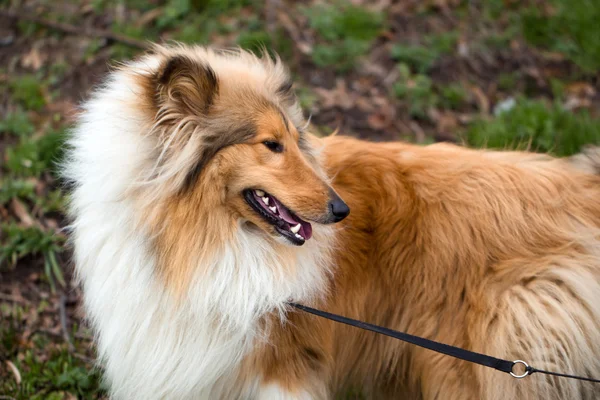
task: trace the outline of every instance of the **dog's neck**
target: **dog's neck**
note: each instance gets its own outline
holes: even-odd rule
[[[249,329],[261,317],[270,312],[283,312],[289,300],[309,302],[325,293],[330,269],[329,250],[331,246],[331,232],[329,227],[320,226],[315,229],[315,237],[301,247],[294,247],[265,239],[264,235],[249,231],[240,224],[232,241],[225,244],[220,251],[216,252],[208,263],[197,267],[199,273],[195,276],[188,289],[188,300],[193,309],[221,316],[236,329]]]

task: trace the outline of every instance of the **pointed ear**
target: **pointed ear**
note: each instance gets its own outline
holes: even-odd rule
[[[185,56],[179,55],[170,58],[163,63],[156,74],[156,78],[158,93],[158,105],[161,107],[176,108],[184,114],[197,115],[206,115],[215,98],[218,93],[219,85],[217,77],[213,69],[209,66]]]

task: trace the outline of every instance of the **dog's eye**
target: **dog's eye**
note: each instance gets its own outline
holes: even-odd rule
[[[283,145],[277,142],[273,141],[266,141],[262,143],[273,152],[281,153],[283,150]]]

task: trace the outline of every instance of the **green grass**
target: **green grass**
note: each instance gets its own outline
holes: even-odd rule
[[[469,94],[462,84],[458,83],[453,83],[448,85],[439,87],[438,90],[440,94],[440,106],[445,109],[452,109],[456,110],[461,108],[469,99]]]
[[[424,38],[422,45],[409,45],[400,43],[393,46],[391,53],[393,58],[399,62],[407,64],[411,70],[421,74],[428,72],[443,55],[452,52],[456,46],[458,35],[455,31],[437,35],[431,35]]]
[[[410,115],[416,118],[424,119],[427,118],[427,113],[429,109],[438,104],[439,97],[434,90],[432,81],[427,75],[419,74],[418,75],[407,77],[394,85],[394,94],[398,97],[407,101]]]
[[[12,177],[0,180],[0,205],[6,205],[14,198],[25,200],[30,200],[32,201],[36,199],[35,186],[35,182],[20,179]]]
[[[22,105],[25,109],[32,110],[39,110],[46,105],[46,100],[44,94],[45,83],[40,78],[33,75],[25,75],[14,79],[9,82],[10,91],[13,98],[16,102]]]
[[[157,20],[158,29],[173,28],[185,21],[189,23],[191,19],[200,22],[208,23],[208,26],[192,24],[193,28],[206,34],[215,26],[210,21],[216,22],[217,19],[225,14],[231,14],[237,12],[240,8],[259,4],[253,0],[169,0],[166,5],[163,12]]]
[[[5,168],[16,177],[35,177],[39,176],[45,171],[52,171],[62,152],[65,135],[63,131],[51,131],[38,138],[23,137],[19,144],[13,147],[9,147],[5,152],[6,163]]]
[[[502,90],[503,91],[511,91],[516,88],[517,83],[519,78],[516,73],[503,73],[498,76],[497,81],[498,89]]]
[[[2,309],[2,315],[8,318],[6,324],[0,325],[0,353],[16,367],[21,376],[21,384],[17,385],[15,377],[5,369],[5,376],[0,375],[0,394],[20,400],[62,400],[67,398],[96,399],[102,394],[103,389],[100,383],[100,376],[99,371],[91,369],[87,363],[77,358],[68,351],[64,345],[57,345],[42,334],[33,334],[27,350],[20,352],[17,358],[15,343],[18,341],[18,331],[16,325],[25,315],[44,310],[32,310],[27,306],[15,306]],[[75,341],[75,347],[88,346]]]
[[[265,32],[262,22],[257,16],[262,15],[261,2],[254,0],[167,0],[163,10],[154,23],[141,26],[127,22],[113,25],[112,30],[127,36],[143,40],[159,41],[164,33],[168,33],[167,37],[176,41],[191,44],[210,44],[214,35],[222,35],[234,32],[239,32],[238,45],[251,50],[256,50],[262,46],[271,47],[277,47],[281,42],[270,36]],[[128,59],[137,54],[138,50],[122,44],[113,45],[112,56],[116,59]],[[239,14],[240,10],[247,7],[252,9],[254,17],[235,24],[230,21],[232,16]],[[144,12],[148,10],[148,3],[136,0],[127,5]],[[98,1],[97,8],[102,9],[115,1]],[[92,53],[96,50],[93,45],[86,53]]]
[[[600,68],[600,3],[595,0],[550,0],[554,11],[549,15],[543,15],[539,8],[531,8],[522,15],[522,27],[524,36],[530,44],[562,53],[580,67],[586,73],[596,73]]]
[[[412,117],[419,119],[427,119],[429,109],[436,107],[447,109],[460,109],[468,100],[469,95],[463,86],[459,83],[454,83],[446,86],[440,85],[436,85],[428,75],[424,74],[412,74],[409,67],[405,64],[400,64],[400,79],[394,84],[393,89],[395,95],[406,102],[409,113]]]
[[[471,146],[504,149],[530,149],[534,151],[549,153],[559,156],[567,156],[577,153],[585,144],[593,144],[600,145],[600,121],[592,118],[585,112],[575,114],[562,108],[557,104],[548,105],[540,101],[520,99],[513,108],[500,114],[497,118],[490,121],[480,120],[474,123],[467,131],[465,135],[466,142]]]
[[[52,233],[35,226],[29,227],[23,227],[13,223],[2,223],[0,226],[0,233],[2,240],[0,247],[0,265],[6,263],[10,266],[16,266],[17,261],[27,256],[34,256],[39,255],[43,257],[44,263],[44,272],[52,291],[56,291],[57,283],[64,288],[65,284],[64,277],[60,266],[57,260],[57,254],[62,252],[63,238]]]
[[[317,100],[317,95],[313,92],[309,86],[305,85],[300,85],[296,84],[295,91],[299,101],[300,105],[303,110],[311,110]]]
[[[0,123],[0,137],[11,136],[18,139],[15,144],[7,147],[2,157],[4,161],[1,168],[2,176],[0,191],[0,205],[8,205],[14,201],[18,201],[32,219],[50,212],[62,211],[64,202],[63,194],[58,190],[46,190],[43,194],[36,191],[36,184],[43,174],[51,173],[54,169],[55,164],[61,157],[65,131],[51,129],[38,135],[34,125],[25,112],[16,111],[7,115],[6,119]],[[56,290],[57,284],[64,286],[65,281],[56,256],[62,252],[64,239],[38,225],[28,226],[9,220],[0,222],[0,267],[14,268],[18,261],[27,257],[38,256],[43,259],[44,271],[52,290]],[[15,79],[21,84],[22,78]]]
[[[309,25],[317,33],[319,41],[313,48],[312,59],[317,66],[324,67],[333,67],[340,72],[345,72],[350,70],[356,65],[357,59],[367,53],[375,40],[384,27],[384,16],[380,13],[373,12],[361,7],[345,2],[338,1],[335,5],[329,4],[320,4],[302,9],[309,20]]]
[[[34,131],[35,127],[28,116],[25,112],[19,109],[19,110],[7,114],[4,119],[0,121],[0,132],[3,132],[7,134],[22,136],[26,136],[31,135]]]

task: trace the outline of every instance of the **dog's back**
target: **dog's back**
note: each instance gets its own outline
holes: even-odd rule
[[[370,145],[343,138],[328,139],[329,166],[337,188],[353,210],[340,235],[344,251],[339,254],[335,296],[326,307],[347,315],[500,358],[525,360],[537,368],[585,376],[600,376],[600,176],[591,174],[599,165],[598,149],[590,149],[570,162],[532,153],[475,151],[444,144],[424,148],[401,145]],[[537,374],[520,381],[499,372],[347,328],[334,328],[342,337],[336,340],[337,367],[346,365],[352,380],[375,386],[388,381],[387,393],[394,397],[400,388],[410,395],[431,399],[504,398],[538,399],[593,398],[600,395],[600,385]]]

